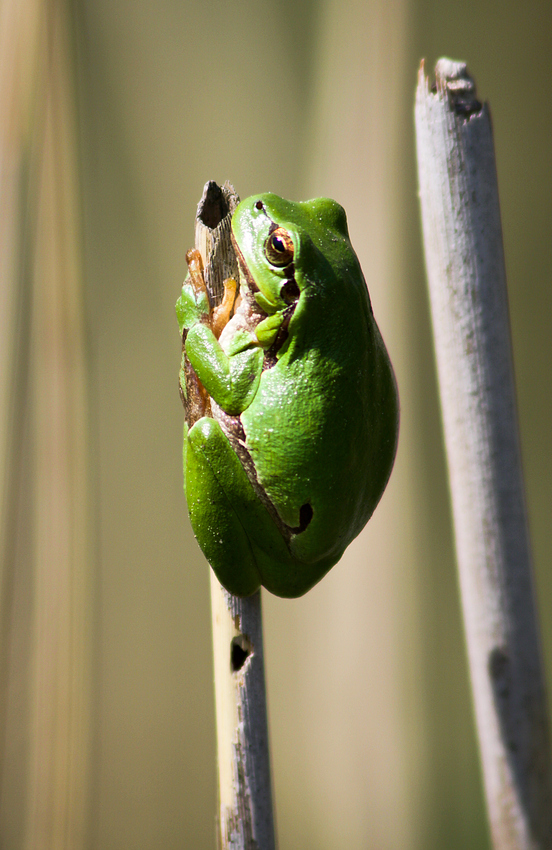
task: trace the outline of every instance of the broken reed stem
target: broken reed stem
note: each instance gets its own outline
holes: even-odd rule
[[[436,90],[431,92],[421,64],[416,100],[417,154],[425,252],[451,494],[465,631],[489,819],[494,848],[502,850],[552,849],[552,802],[549,740],[546,699],[533,588],[517,426],[504,261],[492,132],[488,108],[475,99],[475,87],[464,64],[441,59],[436,66]]]
[[[248,598],[235,597],[225,591],[211,570],[211,590],[219,791],[219,845],[222,850],[275,850],[274,821],[272,803],[262,632],[261,591]]]
[[[218,838],[220,850],[275,850],[275,839],[272,800],[262,631],[261,590],[247,598],[234,597],[223,588],[211,570],[211,597],[214,664],[219,796]],[[230,222],[233,211],[239,200],[231,186],[227,183],[221,189],[210,181],[205,187],[196,218],[195,247],[202,253],[206,282],[216,302],[221,298],[223,280],[229,276],[238,280],[238,269],[230,238]]]

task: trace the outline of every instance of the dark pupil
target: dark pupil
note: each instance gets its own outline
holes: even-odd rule
[[[278,237],[273,237],[273,247],[275,251],[282,253],[284,253],[286,249],[284,243],[282,239]]]

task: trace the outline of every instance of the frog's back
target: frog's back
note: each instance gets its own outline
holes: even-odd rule
[[[392,468],[396,444],[398,409],[393,371],[371,309],[367,288],[355,254],[347,240],[328,260],[312,239],[311,254],[295,270],[303,292],[290,322],[288,340],[274,366],[264,371],[256,398],[242,416],[247,448],[253,459],[258,481],[283,523],[291,529],[290,548],[297,559],[312,563],[327,558],[333,563],[365,525],[380,498]]]

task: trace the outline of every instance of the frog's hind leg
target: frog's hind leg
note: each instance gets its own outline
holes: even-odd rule
[[[228,591],[239,596],[248,596],[259,588],[261,581],[248,536],[236,511],[236,505],[244,485],[250,486],[243,469],[218,423],[211,418],[203,418],[197,422],[188,434],[185,463],[186,494],[192,527],[203,551],[219,580]],[[239,494],[231,499],[226,495],[223,482],[228,478],[233,481],[232,492],[235,493],[235,482],[243,483]],[[246,481],[240,482],[243,475]]]

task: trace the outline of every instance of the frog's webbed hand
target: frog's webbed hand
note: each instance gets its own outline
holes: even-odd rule
[[[176,309],[180,330],[184,341],[188,330],[199,322],[210,326],[211,307],[207,288],[204,279],[203,264],[200,252],[196,249],[192,249],[187,252],[186,258],[188,265],[188,274],[182,287],[181,295],[176,304]]]
[[[199,250],[194,248],[189,250],[186,255],[189,270],[186,283],[191,286],[196,304],[200,307],[208,308],[208,319],[203,310],[201,320],[210,327],[217,340],[232,314],[238,288],[237,283],[233,278],[229,278],[224,281],[224,293],[222,302],[217,306],[213,307],[207,286],[205,281],[203,261]]]
[[[236,280],[232,278],[224,279],[224,292],[223,299],[220,305],[214,308],[211,315],[211,327],[216,338],[220,337],[222,331],[228,322],[232,314],[236,298],[238,288]]]
[[[185,344],[185,352],[196,374],[208,393],[223,410],[231,415],[238,415],[251,403],[257,391],[262,370],[263,352],[252,334],[242,331],[237,333],[231,343],[228,353],[222,348],[211,328],[205,324],[197,323],[189,330]]]

